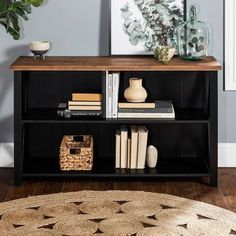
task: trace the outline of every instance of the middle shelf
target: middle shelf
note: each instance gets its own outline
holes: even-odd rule
[[[206,114],[203,109],[195,108],[175,108],[175,113],[176,119],[136,119],[132,118],[128,119],[127,118],[111,119],[106,119],[94,117],[83,117],[76,119],[70,118],[72,119],[62,119],[57,117],[57,108],[35,108],[33,109],[29,109],[23,117],[22,120],[23,123],[80,123],[92,123],[105,124],[103,123],[110,124],[132,124],[137,123],[141,124],[148,123],[153,123],[151,124],[160,123],[208,123],[210,122],[209,118]]]

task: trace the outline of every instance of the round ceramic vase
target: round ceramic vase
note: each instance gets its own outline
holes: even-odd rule
[[[142,83],[142,79],[138,78],[130,78],[129,83],[130,81],[130,85],[125,91],[124,96],[128,102],[136,103],[145,102],[145,101],[147,97],[147,93],[145,89],[143,88]]]
[[[150,168],[155,168],[157,164],[158,158],[158,152],[157,148],[151,145],[147,148],[147,166]]]

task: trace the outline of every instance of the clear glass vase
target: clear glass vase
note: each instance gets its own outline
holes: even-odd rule
[[[188,20],[179,26],[178,26],[176,31],[177,41],[178,53],[180,57],[186,60],[190,60],[194,61],[203,59],[204,57],[208,56],[209,50],[209,36],[210,32],[209,28],[207,24],[203,22],[198,20],[197,13],[197,7],[193,4],[190,9],[189,18]]]

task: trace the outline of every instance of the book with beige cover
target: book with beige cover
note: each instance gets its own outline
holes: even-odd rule
[[[141,125],[138,129],[138,156],[137,165],[137,169],[143,169],[145,168],[146,156],[147,145],[148,137],[148,131],[146,127],[142,126]]]
[[[136,169],[137,167],[137,159],[138,143],[138,127],[136,126],[132,126],[130,127],[131,131],[131,154],[130,169]]]
[[[99,111],[103,108],[100,106],[84,106],[80,105],[82,106],[69,106],[68,109],[73,111],[74,110],[86,110],[95,111]]]
[[[121,154],[120,159],[121,159],[120,162],[121,163],[120,168],[127,168],[127,160],[128,148],[127,150],[128,144],[128,131],[126,127],[121,127],[121,141],[120,156]]]
[[[102,104],[101,102],[91,101],[68,101],[68,106],[101,106]]]
[[[148,108],[150,109],[155,108],[155,103],[119,103],[118,106],[118,108]]]
[[[131,167],[131,140],[132,139],[128,138],[127,149],[127,168],[130,169]]]
[[[115,164],[117,169],[120,168],[121,164],[120,161],[121,161],[120,157],[122,156],[120,155],[121,149],[121,134],[120,130],[117,130],[116,135],[116,164]]]

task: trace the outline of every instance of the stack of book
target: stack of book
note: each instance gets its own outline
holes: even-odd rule
[[[92,93],[73,93],[72,96],[72,101],[68,101],[68,110],[70,110],[72,115],[77,116],[100,116],[102,112],[102,94]]]
[[[103,83],[105,87],[104,88],[105,94],[104,99],[105,97],[105,101],[104,101],[106,105],[104,108],[104,113],[107,119],[108,118],[117,118],[118,116],[118,96],[119,92],[120,74],[118,73],[112,73],[106,72],[105,81],[104,83]]]
[[[175,113],[173,105],[171,100],[158,100],[153,103],[119,103],[118,106],[118,118],[159,118],[174,119],[175,117]]]
[[[127,127],[121,127],[121,129],[117,131],[116,136],[116,166],[114,166],[118,169],[145,169],[146,155],[148,136],[148,131],[146,127],[144,126],[131,126],[130,129],[130,133]]]

